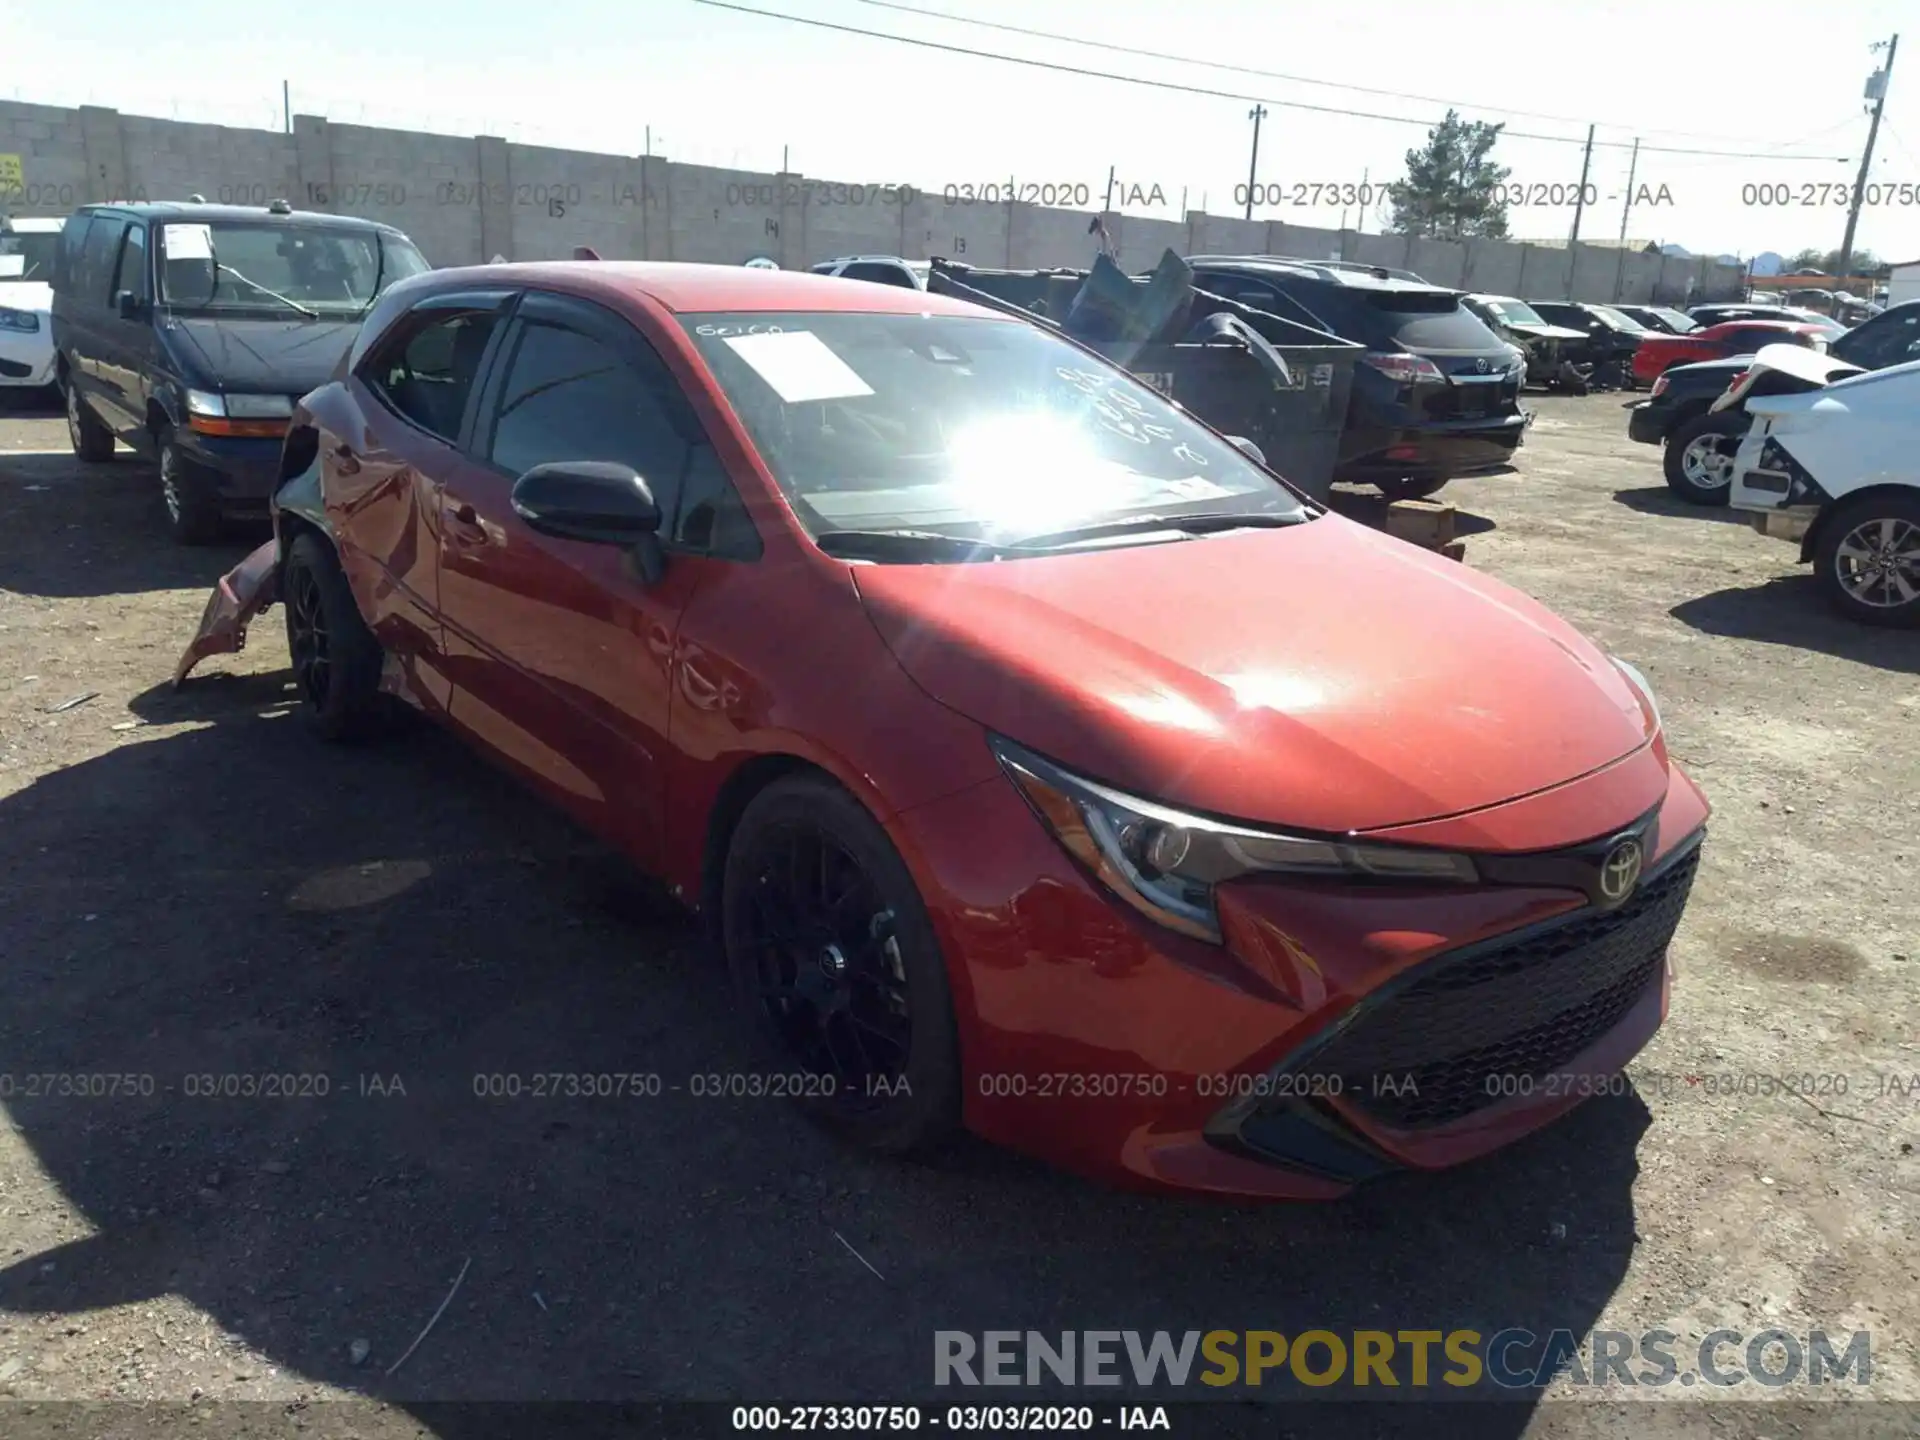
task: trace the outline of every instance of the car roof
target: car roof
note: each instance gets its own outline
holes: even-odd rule
[[[1706,328],[1709,332],[1734,328],[1748,329],[1759,328],[1784,332],[1801,333],[1831,328],[1831,325],[1763,318],[1733,319],[1719,322]]]
[[[61,230],[65,223],[64,217],[13,217],[0,224],[0,232],[24,234],[41,233],[56,233]]]
[[[1353,268],[1348,262],[1330,263],[1266,256],[1205,255],[1188,257],[1188,263],[1195,268],[1232,269],[1256,274],[1278,272],[1356,289],[1408,292],[1462,294],[1457,290],[1410,277],[1411,271],[1395,273],[1385,267],[1375,269]]]
[[[807,271],[757,269],[730,265],[684,262],[546,261],[463,267],[432,271],[407,283],[417,285],[431,277],[433,290],[471,285],[492,288],[502,283],[545,284],[581,294],[614,293],[645,296],[673,313],[772,311],[923,314],[1009,319],[998,312],[949,297],[907,287],[853,284]]]
[[[831,260],[820,263],[837,265],[858,262],[889,262],[909,268],[926,268],[930,263],[926,261],[912,261],[898,255],[879,253],[868,254],[864,253],[835,257]]]
[[[245,221],[294,225],[303,224],[402,234],[397,227],[360,217],[298,210],[274,211],[265,206],[245,206],[180,202],[148,202],[128,203],[107,202],[79,207],[75,214],[115,213],[153,220],[196,222]]]

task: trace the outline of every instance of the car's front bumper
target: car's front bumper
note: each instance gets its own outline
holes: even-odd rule
[[[0,328],[0,387],[28,388],[52,385],[56,377],[56,357],[49,324],[43,316],[41,327],[37,332],[24,332]]]
[[[1009,785],[998,778],[894,817],[889,829],[921,884],[942,942],[959,1017],[967,1125],[985,1137],[1118,1184],[1246,1197],[1332,1199],[1381,1169],[1449,1167],[1533,1132],[1608,1084],[1662,1022],[1670,984],[1665,945],[1686,897],[1658,887],[1686,881],[1708,808],[1697,789],[1652,746],[1603,773],[1459,822],[1464,838],[1506,836],[1521,851],[1550,829],[1568,842],[1608,833],[1657,807],[1660,819],[1646,889],[1616,912],[1594,912],[1579,892],[1548,887],[1358,887],[1302,881],[1243,882],[1222,893],[1223,947],[1186,940],[1133,915],[1080,872]],[[1405,998],[1443,969],[1487,960],[1501,980],[1472,994],[1512,1010],[1514,1050],[1503,1058],[1453,1053],[1446,1025]],[[1450,1087],[1454,1103],[1433,1123],[1351,1069],[1315,1070],[1311,1047],[1363,1017],[1374,1032],[1412,1045],[1401,1068]],[[1632,954],[1602,954],[1604,936],[1580,940],[1596,958],[1594,983],[1583,991],[1582,966],[1551,958],[1559,941],[1631,922],[1641,925]],[[1563,1005],[1528,996],[1529,977],[1549,972]],[[1459,1111],[1476,1084],[1488,1086],[1484,1103]],[[1562,1025],[1553,1044],[1538,1040],[1542,1020]],[[1643,896],[1661,912],[1635,920]]]
[[[195,466],[211,477],[222,510],[237,516],[266,517],[269,500],[278,485],[283,437],[234,437],[205,435],[187,428],[177,432],[180,449]]]
[[[1663,445],[1669,432],[1669,413],[1662,407],[1656,407],[1652,401],[1643,401],[1632,404],[1629,409],[1628,438],[1632,441],[1646,444]]]

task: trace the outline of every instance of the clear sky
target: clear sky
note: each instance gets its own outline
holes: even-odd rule
[[[1377,184],[1402,173],[1404,153],[1453,102],[1467,118],[1508,122],[1509,134],[1495,152],[1519,184],[1550,202],[1509,211],[1516,239],[1567,236],[1588,122],[1599,125],[1583,236],[1619,236],[1633,138],[1642,140],[1628,234],[1719,254],[1837,247],[1868,126],[1862,87],[1879,59],[1867,48],[1907,23],[1871,177],[1881,192],[1863,213],[1856,243],[1887,259],[1920,258],[1920,7],[1907,0],[1827,0],[1819,5],[1668,0],[1291,3],[1281,0],[736,0],[751,8],[953,46],[1227,93],[1231,99],[1054,72],[675,0],[544,0],[538,4],[404,5],[382,0],[133,3],[117,0],[66,5],[20,0],[0,27],[0,95],[45,104],[103,103],[133,114],[277,128],[284,77],[297,111],[335,119],[638,155],[647,148],[681,160],[881,184],[1052,184],[1104,199],[1111,168],[1127,210],[1175,218],[1181,205],[1234,215],[1249,172],[1252,100],[1265,101],[1258,178],[1286,188],[1255,215],[1329,227],[1341,223],[1340,201],[1296,186]],[[1148,51],[1126,54],[911,12],[940,13]],[[1757,152],[1757,159],[1671,151]]]

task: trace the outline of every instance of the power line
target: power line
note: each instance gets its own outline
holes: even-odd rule
[[[697,4],[790,23],[1005,63],[1217,99],[1264,105],[1432,129],[1439,121],[1283,100],[1009,55],[765,10],[722,0],[693,0]],[[1755,152],[1738,152],[1641,145],[1642,152],[1711,156],[1730,159],[1756,158],[1831,162],[1844,161],[1847,157],[1819,156],[1788,156]],[[1503,130],[1504,137],[1583,146],[1585,139]],[[1628,142],[1594,141],[1596,148],[1630,149]]]
[[[1532,111],[1503,106],[1464,102],[1375,87],[1278,72],[1221,61],[1079,37],[910,5],[893,0],[858,0],[877,8],[1115,53],[1199,66],[1266,79],[1443,106],[1458,110],[1518,116],[1575,125],[1588,124],[1587,118]],[[1677,130],[1653,130],[1641,132],[1697,139],[1722,140],[1745,138]]]

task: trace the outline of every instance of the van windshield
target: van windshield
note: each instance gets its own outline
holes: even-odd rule
[[[59,232],[8,233],[0,233],[0,282],[18,281],[50,283],[54,258],[60,239]]]
[[[921,313],[697,313],[681,320],[803,525],[818,539],[828,532],[887,533],[902,539],[1019,544],[1043,536],[1152,521],[1253,515],[1256,524],[1303,520],[1315,513],[1241,452],[1129,375],[1032,326],[993,319]]]
[[[196,310],[261,309],[347,315],[365,308],[392,283],[430,268],[418,250],[404,238],[375,231],[335,227],[220,221],[167,224],[160,228],[159,297],[174,309]]]

